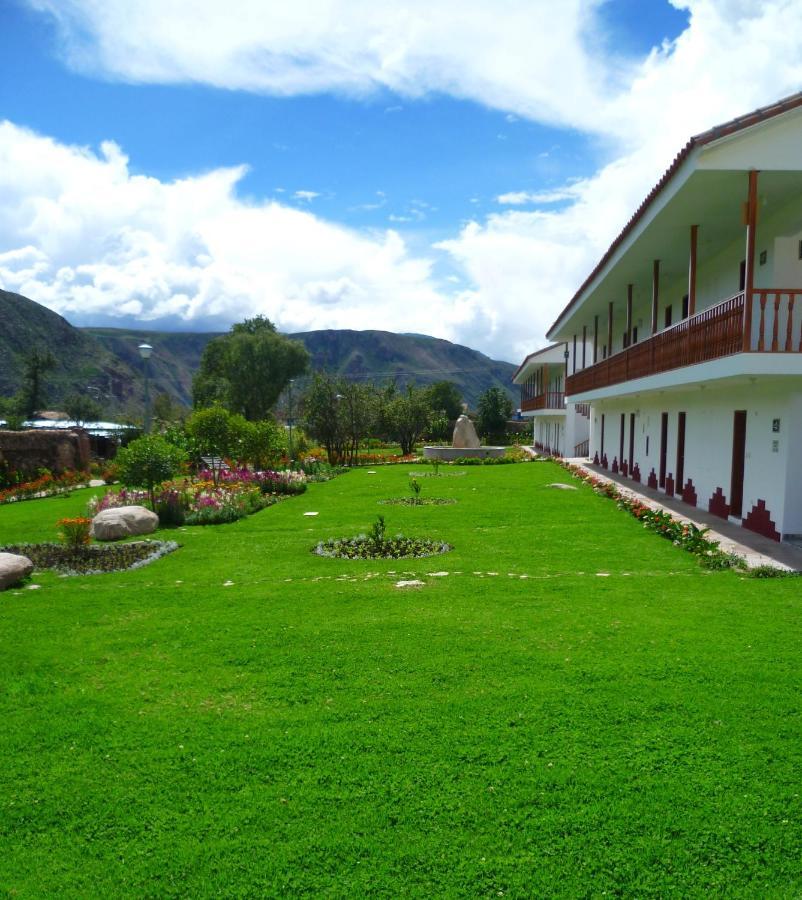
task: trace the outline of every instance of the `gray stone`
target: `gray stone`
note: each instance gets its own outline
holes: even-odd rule
[[[30,559],[21,555],[0,552],[0,591],[5,589],[18,582],[32,573],[34,566]]]
[[[464,413],[457,418],[453,434],[452,447],[457,448],[476,448],[480,447],[480,442],[472,421]]]
[[[575,486],[563,483],[551,483],[546,486],[548,487],[563,490],[577,490],[577,487]]]
[[[131,536],[153,533],[159,525],[158,515],[141,506],[127,506],[104,510],[96,515],[93,519],[90,531],[91,536],[100,541],[112,541]]]

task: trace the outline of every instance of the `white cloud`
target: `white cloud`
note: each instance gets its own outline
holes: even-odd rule
[[[129,174],[124,155],[112,144],[99,153],[64,147],[8,125],[0,136],[0,246],[17,255],[0,257],[0,278],[59,310],[108,311],[115,304],[141,303],[143,317],[176,314],[188,320],[266,312],[288,328],[368,326],[429,332],[465,342],[503,358],[520,358],[543,341],[544,331],[690,135],[802,87],[802,5],[796,0],[671,0],[690,13],[690,25],[676,41],[657,48],[643,61],[613,55],[594,13],[601,0],[565,0],[556,16],[553,0],[504,0],[503,9],[487,0],[408,0],[402,5],[374,0],[313,0],[300,4],[271,4],[268,16],[262,0],[162,2],[158,0],[27,0],[60,21],[65,51],[73,66],[136,82],[197,82],[280,95],[328,91],[358,96],[385,89],[410,99],[437,92],[481,103],[518,117],[601,136],[607,162],[594,176],[547,191],[512,191],[497,198],[507,205],[563,203],[558,209],[508,210],[468,223],[425,258],[414,257],[396,231],[363,235],[278,203],[247,205],[235,196],[244,168],[221,170],[170,184]],[[432,259],[444,254],[469,287],[462,291],[436,279]],[[388,218],[394,222],[420,221],[427,207],[413,204]]]
[[[75,320],[135,316],[143,321],[176,320],[201,329],[211,320],[221,324],[263,312],[287,330],[374,327],[400,331],[421,330],[452,339],[468,319],[459,299],[440,289],[432,273],[433,260],[412,255],[397,231],[360,233],[274,201],[254,205],[238,198],[236,188],[246,168],[223,169],[169,183],[130,173],[125,155],[117,145],[106,143],[99,152],[63,145],[8,122],[0,124],[0,283]]]
[[[417,98],[435,92],[471,100],[527,118],[604,130],[599,108],[605,86],[611,87],[620,76],[587,51],[599,27],[594,11],[603,0],[562,0],[557,11],[553,0],[505,0],[501,7],[487,0],[404,0],[308,0],[302,3],[266,3],[262,0],[169,0],[102,0],[27,0],[31,6],[51,16],[59,25],[65,59],[75,68],[138,83],[198,83],[283,96],[331,91],[358,97],[388,89],[401,97]],[[388,112],[399,111],[396,104],[385,107]]]
[[[577,199],[577,189],[570,186],[565,186],[554,190],[528,192],[524,191],[517,191],[509,192],[499,195],[496,199],[499,204],[508,205],[548,204]]]
[[[296,190],[292,196],[295,199],[303,201],[310,202],[320,196],[319,192],[308,190]]]

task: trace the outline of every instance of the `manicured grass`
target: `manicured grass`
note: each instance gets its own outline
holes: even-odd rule
[[[389,507],[376,501],[408,494],[408,466],[354,471],[234,524],[161,533],[184,544],[179,551],[137,572],[77,578],[35,573],[40,589],[0,594],[0,888],[16,896],[507,896],[796,896],[802,891],[800,797],[802,762],[802,606],[798,579],[758,581],[731,572],[711,573],[582,485],[577,492],[548,489],[547,482],[569,480],[557,466],[542,464],[464,468],[464,477],[426,478],[423,495],[455,497],[451,506]],[[455,551],[431,559],[395,561],[321,559],[309,551],[321,539],[365,533],[379,512],[390,530],[447,540]],[[79,513],[90,491],[0,508],[0,542],[53,539],[56,518]],[[421,589],[397,589],[396,579],[424,580]]]

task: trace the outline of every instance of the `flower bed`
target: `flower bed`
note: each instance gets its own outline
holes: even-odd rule
[[[326,557],[352,559],[383,559],[421,558],[441,554],[452,550],[452,546],[444,542],[425,538],[408,538],[401,534],[391,538],[386,537],[385,518],[380,515],[372,526],[370,535],[361,534],[351,538],[332,538],[318,543],[313,549],[314,554]]]
[[[596,493],[617,501],[618,508],[625,510],[641,522],[644,528],[650,530],[671,541],[675,545],[697,556],[704,567],[715,569],[743,567],[743,561],[736,555],[724,552],[719,547],[719,543],[708,539],[706,535],[711,529],[701,528],[690,522],[684,522],[677,519],[663,509],[654,509],[635,498],[621,492],[617,485],[587,472],[575,465],[559,460],[558,464],[593,488]]]
[[[454,498],[430,498],[408,497],[402,498],[391,498],[378,501],[379,504],[390,505],[412,506],[435,505],[452,505],[458,501]]]
[[[32,481],[19,483],[0,490],[0,504],[52,496],[67,492],[80,486],[87,484],[91,476],[88,472],[68,470],[55,476],[47,471]]]
[[[146,540],[108,545],[84,545],[72,546],[54,543],[25,544],[0,547],[0,551],[26,556],[33,562],[35,569],[47,569],[70,575],[100,574],[140,568],[177,549],[179,545],[173,541],[159,541]]]
[[[263,493],[261,486],[257,483],[244,484],[240,481],[217,484],[209,481],[192,482],[183,480],[164,483],[155,494],[156,511],[163,526],[218,524],[232,522],[276,503],[280,498],[276,495]],[[106,509],[134,505],[147,505],[149,499],[147,491],[123,488],[118,491],[110,491],[100,498],[93,498],[88,505],[89,514],[93,516]]]
[[[377,544],[371,537],[363,534],[352,538],[330,539],[321,542],[312,550],[315,554],[326,557],[350,559],[382,559],[424,558],[445,553],[453,549],[448,543],[424,538],[408,538],[400,534],[392,538],[388,538]]]

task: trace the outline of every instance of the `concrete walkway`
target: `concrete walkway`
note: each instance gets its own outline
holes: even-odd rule
[[[638,500],[653,509],[663,509],[679,520],[710,529],[707,536],[710,540],[717,541],[724,552],[737,554],[743,558],[749,568],[767,565],[789,571],[802,571],[802,547],[786,542],[777,542],[720,518],[697,507],[691,507],[682,501],[610,472],[583,459],[566,459],[572,464],[602,481],[615,483],[622,493]]]

